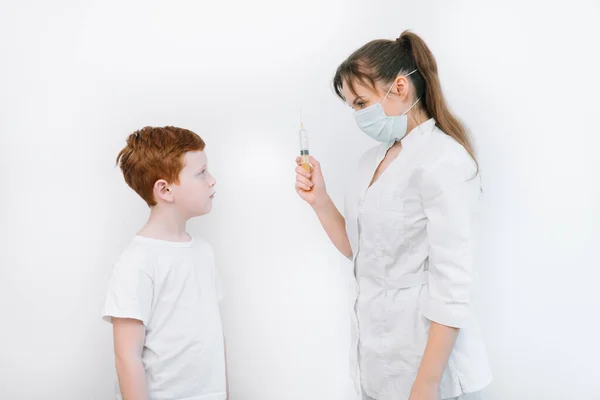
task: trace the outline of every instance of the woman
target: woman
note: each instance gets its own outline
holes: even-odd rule
[[[359,129],[382,144],[367,151],[360,159],[353,184],[346,197],[345,219],[328,196],[319,163],[311,157],[312,173],[307,172],[297,159],[296,186],[298,194],[312,206],[332,242],[354,265],[351,370],[357,389],[362,388],[363,399],[400,400],[474,399],[491,380],[491,374],[478,325],[470,308],[474,268],[473,258],[480,187],[478,165],[464,127],[449,111],[443,98],[435,59],[423,39],[406,30],[397,40],[372,40],[352,54],[338,68],[333,81],[336,94],[352,107]]]

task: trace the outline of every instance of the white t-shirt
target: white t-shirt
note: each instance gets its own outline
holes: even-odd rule
[[[121,256],[114,269],[109,285],[103,316],[106,321],[111,322],[113,317],[130,318],[142,321],[147,329],[142,357],[148,383],[150,398],[156,400],[226,400],[226,384],[223,334],[218,302],[222,297],[222,287],[215,267],[212,247],[205,241],[197,237],[188,242],[172,242],[136,236]],[[116,398],[121,400],[120,389],[116,384]]]

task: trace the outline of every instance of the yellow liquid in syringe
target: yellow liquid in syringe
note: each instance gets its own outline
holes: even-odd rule
[[[307,149],[305,154],[304,151],[301,151],[301,164],[305,170],[306,170],[311,173],[312,169],[310,164],[308,151]]]

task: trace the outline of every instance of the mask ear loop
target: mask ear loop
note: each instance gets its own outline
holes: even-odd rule
[[[412,116],[414,121],[417,125],[421,133],[424,134],[423,130],[422,129],[421,124],[418,124],[418,122],[414,116],[413,114]],[[420,101],[421,97],[419,97],[404,114],[408,113],[416,104]],[[417,69],[415,69],[408,74],[404,76],[407,77],[416,72],[417,72]]]
[[[415,117],[414,116],[413,114],[412,117],[415,122],[416,125],[417,123],[417,127],[418,127],[421,134],[424,134],[424,132],[421,126],[423,124],[419,124]]]
[[[404,115],[408,113],[420,100],[421,98],[419,97],[403,114]]]
[[[419,129],[422,135],[424,133],[421,127],[421,123],[420,125],[414,116],[415,115],[411,115],[415,123]],[[419,97],[404,114],[408,113],[420,100],[421,98]]]
[[[420,96],[409,108],[409,109],[404,112],[403,115],[407,114],[420,100],[421,98]],[[395,81],[394,81],[388,90],[384,98],[381,102],[382,103],[387,97],[391,91],[394,85]],[[424,133],[421,127],[421,126],[413,115],[413,119],[417,125],[419,129],[422,134]],[[416,72],[417,72],[418,69],[414,69],[414,70],[403,76],[407,77]]]

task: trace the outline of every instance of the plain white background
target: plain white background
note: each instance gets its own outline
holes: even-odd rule
[[[349,310],[346,300],[350,267],[331,246],[310,209],[296,195],[293,188],[300,108],[304,113],[314,155],[321,161],[330,193],[341,208],[349,169],[372,142],[356,128],[350,109],[334,97],[330,83],[336,67],[352,51],[373,38],[396,38],[406,27],[423,36],[436,56],[447,100],[476,137],[484,187],[478,310],[496,378],[486,397],[492,400],[600,399],[599,289],[600,275],[600,167],[598,145],[600,3],[596,1],[525,2],[304,0],[291,2],[273,1],[37,1],[2,1],[0,5],[0,185],[0,398],[9,400],[54,399],[110,400],[114,377],[111,328],[99,318],[113,262],[148,215],[143,202],[126,186],[113,162],[128,133],[146,125],[176,125],[194,130],[206,140],[210,167],[218,181],[214,212],[189,224],[189,231],[205,236],[215,246],[226,293],[221,310],[228,342],[231,395],[232,400],[350,400],[354,396],[348,374]]]

